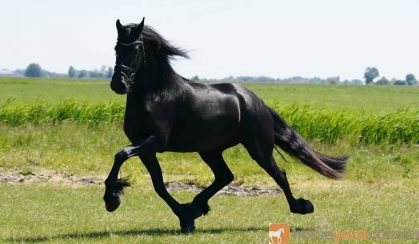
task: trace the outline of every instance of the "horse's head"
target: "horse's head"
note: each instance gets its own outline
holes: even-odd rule
[[[116,25],[118,33],[117,43],[115,47],[116,60],[114,69],[114,73],[110,85],[112,90],[119,94],[127,94],[132,88],[136,72],[145,64],[145,52],[142,34],[144,26],[144,17],[140,24],[132,24],[124,26],[120,23],[119,18],[116,22]]]

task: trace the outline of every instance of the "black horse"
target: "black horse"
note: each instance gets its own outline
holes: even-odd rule
[[[127,94],[124,130],[132,144],[122,149],[116,154],[113,166],[105,183],[106,188],[104,198],[106,209],[111,212],[120,206],[120,196],[124,187],[129,185],[126,180],[117,178],[122,163],[132,156],[138,156],[150,174],[155,191],[165,201],[180,220],[181,232],[186,233],[194,231],[194,220],[209,211],[208,201],[216,193],[231,182],[234,177],[222,156],[223,151],[240,143],[246,148],[252,159],[270,175],[282,189],[289,204],[291,212],[301,214],[313,213],[314,208],[310,200],[296,199],[291,192],[284,170],[278,167],[272,155],[274,146],[277,145],[285,151],[320,173],[330,178],[339,179],[344,172],[347,156],[332,157],[321,154],[309,148],[306,142],[273,110],[251,91],[237,84],[222,84],[206,85],[190,81],[177,74],[170,65],[170,59],[175,56],[188,57],[186,52],[171,45],[155,31],[144,24],[144,17],[140,24],[121,25],[118,19],[116,25],[118,33],[117,43],[115,47],[116,57],[115,71],[110,84],[113,91],[119,94]],[[215,178],[214,182],[197,195],[191,203],[179,204],[166,190],[156,153],[165,151],[180,152],[197,152],[214,173]]]

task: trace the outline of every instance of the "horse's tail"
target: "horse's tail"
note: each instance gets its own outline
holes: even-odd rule
[[[274,122],[274,142],[287,153],[303,162],[306,165],[312,168],[321,174],[327,177],[334,179],[340,179],[345,171],[348,156],[341,156],[335,157],[324,155],[315,151],[311,149],[301,136],[286,124],[286,123],[273,109],[269,108],[273,118]]]

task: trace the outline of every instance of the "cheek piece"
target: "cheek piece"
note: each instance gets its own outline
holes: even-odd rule
[[[123,77],[122,82],[125,86],[128,92],[132,86],[134,82],[134,78],[137,71],[133,68],[125,65],[119,64],[115,66],[114,71],[115,72],[119,72],[121,73]],[[128,46],[141,45],[143,54],[143,65],[144,67],[146,62],[145,55],[144,42],[140,40],[138,40],[130,43],[124,43],[119,41],[118,40],[117,45],[124,46]]]

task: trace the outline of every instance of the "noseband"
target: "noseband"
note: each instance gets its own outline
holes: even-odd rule
[[[119,64],[115,66],[114,71],[118,71],[122,74],[124,78],[122,82],[123,82],[127,89],[128,90],[130,90],[131,86],[133,85],[136,72],[137,71],[133,68],[125,65]],[[130,43],[126,43],[118,41],[117,40],[117,45],[124,46],[130,46],[141,45],[143,54],[143,66],[145,66],[146,62],[146,56],[145,52],[144,43],[145,42],[140,39],[143,39],[141,35],[139,40]],[[124,70],[129,72],[132,73],[128,76],[124,71]]]

